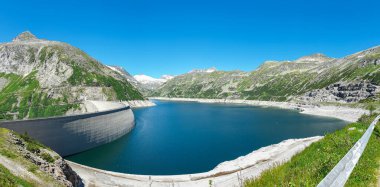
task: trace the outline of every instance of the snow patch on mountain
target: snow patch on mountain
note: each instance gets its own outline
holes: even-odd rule
[[[152,83],[163,83],[167,81],[164,79],[162,79],[158,78],[160,79],[155,78],[145,75],[135,75],[134,78],[138,81],[143,84]]]
[[[161,78],[167,80],[169,80],[175,77],[176,76],[168,75],[162,75]]]
[[[123,75],[123,72],[121,71],[117,68],[113,66],[106,65],[106,66],[114,71],[118,72],[118,73]]]
[[[214,67],[210,67],[212,68],[204,69],[195,69],[190,71],[189,73],[211,73],[216,71],[218,70]]]
[[[173,78],[174,78],[174,76],[168,75],[163,75],[159,78],[154,78],[150,76],[141,74],[142,75],[135,75],[134,78],[147,89],[152,90],[157,88],[163,84],[167,81]]]

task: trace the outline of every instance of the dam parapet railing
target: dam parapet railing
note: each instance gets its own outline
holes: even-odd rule
[[[0,121],[0,127],[6,128],[22,134],[26,133],[33,138],[55,151],[62,156],[66,156],[81,152],[110,142],[117,139],[131,131],[135,124],[134,116],[130,106],[123,105],[123,106],[117,108],[106,110],[88,113],[54,117],[30,119],[24,120]]]
[[[363,135],[354,145],[347,153],[329,173],[325,177],[318,185],[318,187],[327,187],[332,186],[339,187],[343,187],[347,181],[352,172],[354,168],[358,162],[369,140],[376,125],[380,118],[379,114],[374,120]]]

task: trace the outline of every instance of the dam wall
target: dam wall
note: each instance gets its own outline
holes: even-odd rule
[[[62,156],[66,156],[81,152],[115,140],[128,133],[134,127],[135,123],[134,116],[130,106],[126,106],[120,108],[104,111],[69,116],[55,117],[39,119],[24,120],[6,121],[0,122],[0,127],[6,128],[17,132],[21,134],[28,133],[28,135],[55,151]]]

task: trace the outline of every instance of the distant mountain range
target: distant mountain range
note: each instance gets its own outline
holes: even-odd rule
[[[168,75],[162,75],[161,78],[154,78],[147,75],[142,75],[144,74],[133,76],[129,73],[122,67],[118,66],[106,66],[113,70],[122,75],[133,85],[141,92],[145,94],[146,94],[156,89],[163,84],[168,80],[169,80],[175,77],[174,76]]]
[[[175,77],[170,75],[164,75],[160,77],[162,78],[155,78],[145,75],[135,75],[134,77],[141,85],[142,83],[142,88],[150,90],[152,90],[156,89],[167,81]]]
[[[338,59],[331,58],[321,54],[315,54],[302,57],[294,61],[266,61],[256,70],[250,72],[236,71],[216,71],[215,69],[208,71],[194,71],[181,75],[177,76],[161,85],[158,89],[150,93],[150,96],[195,98],[217,98],[238,99],[261,100],[287,101],[292,100],[312,102],[356,102],[371,99],[377,99],[378,97],[380,78],[380,47],[375,47]]]
[[[266,61],[256,70],[250,72],[238,71],[219,71],[215,68],[194,70],[178,76],[165,75],[158,79],[145,75],[131,75],[124,68],[116,66],[105,66],[79,49],[62,42],[39,39],[29,32],[23,32],[11,42],[0,44],[0,119],[22,119],[66,114],[81,110],[83,101],[88,99],[116,101],[123,100],[141,100],[145,99],[142,93],[147,96],[198,98],[215,98],[288,101],[292,100],[310,102],[358,102],[374,100],[378,99],[380,79],[380,47],[375,47],[338,59],[331,58],[321,54],[316,54],[305,56],[293,61]]]
[[[111,67],[107,67],[79,49],[62,42],[39,39],[29,32],[23,32],[11,42],[0,44],[0,118],[5,119],[19,119],[40,117],[56,115],[63,115],[69,112],[81,110],[81,104],[85,99],[98,100],[108,100],[112,101],[127,100],[139,100],[144,99],[143,95],[131,84],[137,84],[123,74],[123,72]]]

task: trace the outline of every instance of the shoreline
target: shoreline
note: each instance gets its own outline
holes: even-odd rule
[[[156,106],[156,104],[149,100],[131,100],[129,101],[124,101],[121,103],[125,103],[123,104],[128,105],[132,107],[133,108],[140,108],[149,107]]]
[[[70,110],[66,112],[65,116],[79,114],[98,112],[104,111],[111,110],[124,107],[129,106],[133,109],[141,108],[150,107],[156,106],[156,104],[149,100],[140,100],[120,101],[105,101],[89,100],[85,100],[81,105],[81,109],[79,110]]]
[[[103,170],[94,168],[69,161],[67,161],[73,170],[82,178],[85,185],[90,186],[164,186],[210,186],[210,180],[213,186],[235,186],[241,184],[245,179],[257,177],[264,171],[277,164],[287,162],[296,154],[300,152],[313,143],[323,138],[322,136],[315,136],[313,137],[298,139],[291,139],[285,140],[279,143],[260,148],[244,156],[241,156],[233,160],[223,162],[219,164],[213,169],[207,172],[191,174],[173,175],[139,175],[122,173]]]
[[[211,103],[237,104],[242,104],[255,106],[268,107],[274,107],[278,108],[287,109],[297,110],[303,114],[314,115],[318,116],[331,117],[339,119],[350,122],[356,122],[363,114],[367,114],[369,111],[359,108],[353,108],[338,106],[323,106],[307,105],[289,102],[262,101],[254,100],[241,100],[219,99],[212,99],[190,98],[178,98],[156,97],[151,97],[148,99],[152,100],[173,101],[188,102]]]
[[[83,180],[85,186],[179,186],[210,186],[210,181],[213,186],[238,186],[244,183],[245,179],[258,177],[264,171],[275,165],[289,161],[295,155],[300,152],[313,143],[323,138],[322,136],[315,136],[301,139],[290,139],[282,141],[279,143],[257,149],[246,155],[238,157],[238,158],[220,163],[213,169],[209,171],[200,173],[175,175],[142,175],[122,173],[110,171],[94,168],[69,161],[67,161],[71,167]],[[296,103],[284,102],[241,100],[209,99],[177,98],[151,97],[150,100],[159,100],[189,102],[212,103],[239,104],[266,107],[275,107],[285,109],[297,110],[304,114],[332,117],[351,122],[355,121],[363,114],[367,112],[366,110],[345,107],[331,106],[300,105]]]

